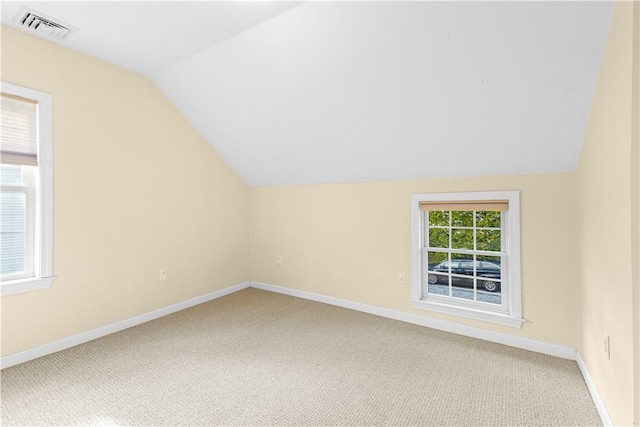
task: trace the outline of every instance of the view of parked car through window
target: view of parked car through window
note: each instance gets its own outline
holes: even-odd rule
[[[425,236],[427,263],[427,271],[425,289],[429,294],[440,295],[499,305],[502,303],[502,257],[504,256],[502,238],[502,220],[500,211],[479,211],[429,210],[425,216]]]
[[[445,261],[436,265],[429,266],[428,282],[431,284],[444,283],[448,282],[448,273],[455,273],[451,277],[452,284],[455,286],[469,287],[473,288],[474,284],[474,280],[470,277],[461,277],[457,275],[472,276],[476,276],[490,279],[486,280],[478,280],[478,286],[490,292],[494,292],[500,289],[500,285],[501,271],[499,263],[495,264],[487,261],[475,261],[475,265],[473,260],[461,259],[462,260]],[[447,274],[436,274],[435,272]]]

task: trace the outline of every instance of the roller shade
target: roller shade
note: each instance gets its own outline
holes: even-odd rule
[[[0,100],[0,159],[1,163],[38,166],[37,151],[37,101],[32,100],[12,95],[1,93]]]
[[[431,210],[458,211],[508,211],[508,200],[487,200],[485,201],[438,201],[430,202],[426,201],[420,202],[420,210],[424,211]]]

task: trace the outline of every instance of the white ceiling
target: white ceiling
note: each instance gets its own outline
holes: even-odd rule
[[[60,2],[54,1],[26,2],[1,1],[2,24],[13,25],[12,20],[21,5],[41,12],[79,29],[69,40],[58,43],[146,75],[164,68],[209,47],[214,46],[300,3],[286,1],[172,1],[72,1]]]
[[[161,2],[133,3],[25,3],[81,29],[67,45],[148,75],[250,186],[531,173],[573,170],[576,166],[610,22],[614,2],[361,2],[253,3],[235,2],[195,3]],[[3,22],[7,19],[10,4],[2,2]]]

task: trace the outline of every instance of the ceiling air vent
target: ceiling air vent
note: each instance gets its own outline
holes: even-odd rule
[[[37,35],[61,40],[69,38],[77,29],[56,19],[29,8],[25,6],[21,6],[14,18],[13,21],[17,26],[27,32]]]

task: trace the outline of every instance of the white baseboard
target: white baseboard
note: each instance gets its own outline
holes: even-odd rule
[[[580,354],[576,349],[496,332],[417,315],[395,310],[308,292],[259,282],[251,281],[250,287],[323,303],[401,321],[453,333],[480,339],[562,358],[576,361],[590,393],[604,426],[614,426],[601,397]]]
[[[572,360],[576,360],[602,421],[605,426],[613,426],[610,417],[586,366],[580,354],[576,349],[468,326],[400,311],[284,287],[253,281],[243,283],[213,292],[92,330],[0,358],[0,368],[6,368],[78,345],[185,309],[199,304],[213,300],[250,287],[328,304],[405,322],[453,333]]]
[[[351,301],[269,284],[252,281],[250,287],[315,301],[354,310],[435,329],[506,345],[571,360],[576,360],[576,349],[501,333],[441,320],[376,306]]]
[[[609,415],[605,405],[586,366],[583,360],[579,351],[576,351],[576,360],[595,405],[597,409],[599,415],[605,427],[614,425]]]
[[[250,286],[250,282],[245,282],[181,302],[140,315],[72,336],[27,350],[5,356],[0,358],[0,368],[5,368],[34,359],[66,349],[125,329],[134,326],[159,318],[196,305],[216,299],[247,288]]]

